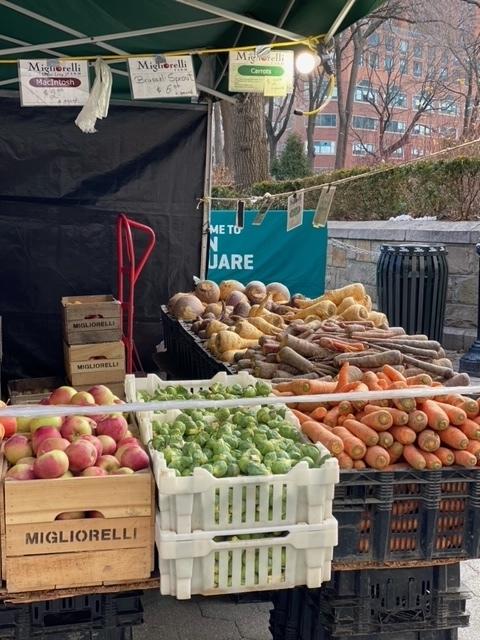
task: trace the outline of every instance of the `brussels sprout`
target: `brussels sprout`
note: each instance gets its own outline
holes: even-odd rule
[[[291,461],[288,459],[281,459],[274,461],[271,465],[271,469],[272,473],[277,474],[283,474],[288,473],[288,472],[291,468]]]
[[[257,462],[250,461],[246,468],[246,473],[251,476],[258,475],[269,475],[269,471],[266,466],[261,463]]]
[[[197,451],[199,452],[195,452],[192,454],[192,458],[194,465],[195,466],[200,466],[204,464],[208,463],[208,458],[203,451]]]
[[[259,443],[258,446],[259,450],[263,456],[265,456],[270,453],[275,452],[275,447],[273,442],[269,440]]]
[[[256,419],[259,423],[263,423],[267,424],[271,418],[269,409],[267,407],[263,407],[257,412],[256,417]]]
[[[250,385],[243,389],[242,397],[247,398],[252,398],[256,397],[256,390],[254,386]]]
[[[276,453],[272,451],[265,454],[263,458],[263,463],[268,466],[272,464],[273,462],[277,460],[277,455]]]
[[[181,472],[181,476],[191,476],[193,472],[192,468],[190,467],[185,467]]]
[[[309,444],[302,444],[301,446],[300,444],[301,451],[303,456],[309,457],[315,462],[319,458],[320,452],[318,448],[313,445]]]
[[[190,468],[193,464],[193,460],[191,456],[181,456],[178,460],[178,464],[176,464],[177,467],[182,470],[186,468]]]
[[[182,449],[185,443],[182,437],[180,436],[174,436],[170,437],[169,442],[170,447],[174,447],[180,449]]]
[[[240,384],[235,384],[230,387],[231,392],[237,396],[240,397],[242,396],[243,389]]]
[[[298,461],[299,462],[306,461],[309,467],[309,468],[313,468],[315,466],[315,462],[314,461],[311,457],[305,456]]]
[[[180,457],[179,453],[180,454],[179,450],[171,448],[172,447],[168,446],[162,451],[165,460],[168,464],[174,459]]]
[[[220,422],[224,422],[230,419],[230,410],[227,408],[220,408],[215,411],[215,415],[217,420]]]
[[[284,438],[290,439],[295,441],[298,440],[299,436],[298,430],[296,428],[285,423],[282,423],[278,428],[280,435]]]
[[[270,394],[271,390],[270,386],[267,384],[263,382],[259,381],[258,380],[255,387],[256,393],[259,396],[267,396]]]
[[[219,460],[214,463],[212,472],[215,477],[219,478],[225,476],[225,475],[227,471],[228,467],[227,463],[223,460]]]
[[[152,440],[152,446],[155,450],[159,451],[163,449],[166,445],[166,438],[162,436],[155,436]]]
[[[240,473],[240,469],[238,464],[234,462],[230,462],[228,465],[226,474],[225,475],[229,477],[235,477],[239,475]]]
[[[213,475],[213,465],[208,463],[206,464],[201,465],[201,469],[202,468],[206,470]]]

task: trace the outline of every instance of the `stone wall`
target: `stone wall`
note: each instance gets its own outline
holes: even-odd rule
[[[478,258],[475,251],[475,244],[480,241],[480,223],[470,222],[444,222],[424,221],[380,222],[329,222],[329,246],[327,266],[326,285],[328,289],[340,287],[355,281],[363,282],[372,298],[376,302],[376,268],[380,247],[383,243],[406,244],[444,244],[448,249],[449,280],[445,324],[444,343],[447,348],[462,351],[467,350],[476,336],[478,280]]]

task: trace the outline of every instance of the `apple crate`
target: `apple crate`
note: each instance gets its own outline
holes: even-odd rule
[[[198,532],[188,535],[180,535],[160,529],[160,518],[157,514],[156,529],[156,543],[159,556],[160,590],[162,595],[171,595],[179,599],[188,599],[193,595],[213,595],[294,588],[294,586],[320,587],[322,583],[330,580],[333,549],[337,542],[337,522],[333,517],[316,526],[302,524],[285,527],[257,528],[252,531],[230,530],[211,532]]]
[[[154,487],[151,471],[122,476],[91,477],[22,481],[3,481],[4,516],[2,523],[1,547],[2,559],[2,575],[9,593],[98,585],[149,578],[153,567],[154,523]],[[104,517],[57,520],[59,514],[96,511]]]
[[[337,458],[328,458],[319,469],[310,469],[306,462],[299,463],[286,474],[216,478],[203,468],[195,468],[192,476],[179,477],[167,465],[162,454],[148,446],[158,490],[158,504],[162,529],[172,531],[178,534],[188,534],[197,530],[210,531],[292,525],[302,523],[318,525],[331,517],[335,485],[340,480]],[[235,375],[217,374],[212,380],[176,382],[192,390],[209,387],[213,382],[247,385],[257,382],[255,378],[245,372]],[[126,381],[127,399],[136,398],[139,390],[147,388],[151,392],[156,388],[172,385],[161,380],[156,376],[150,375],[140,380],[128,375]],[[137,414],[141,436],[144,443],[148,443],[152,437],[152,420],[166,420],[174,418],[178,411],[168,411],[163,413],[141,412]],[[288,411],[287,416],[293,426],[299,427],[298,420]],[[316,446],[325,456],[330,454],[323,445],[317,442]],[[135,393],[131,386],[137,383]]]
[[[90,295],[86,296],[73,296],[61,298],[62,310],[64,339],[68,345],[114,342],[122,339],[122,316],[121,303],[111,295]]]
[[[122,341],[114,342],[74,345],[68,345],[64,343],[65,366],[68,378],[72,386],[90,386],[98,384],[121,383],[125,377],[125,348]]]

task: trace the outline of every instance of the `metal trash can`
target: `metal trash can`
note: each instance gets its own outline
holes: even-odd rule
[[[442,341],[448,281],[448,272],[447,251],[444,246],[416,245],[382,245],[377,267],[377,287],[379,310],[386,314],[391,325],[403,327],[408,334],[425,334],[431,339]]]

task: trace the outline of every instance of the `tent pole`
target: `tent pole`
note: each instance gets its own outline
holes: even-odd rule
[[[214,6],[200,0],[176,0],[176,2],[210,13],[247,26],[285,39],[295,41],[300,40],[304,40],[306,37],[295,33],[235,12],[224,9],[220,7]]]
[[[326,35],[324,41],[327,45],[331,40],[338,30],[346,17],[357,0],[349,0],[344,6],[331,26]]]
[[[207,267],[210,218],[210,211],[211,205],[210,201],[211,191],[212,161],[212,124],[213,114],[212,101],[210,100],[208,104],[208,109],[207,132],[205,169],[204,192],[202,228],[200,271],[200,279],[206,279],[207,275]]]

